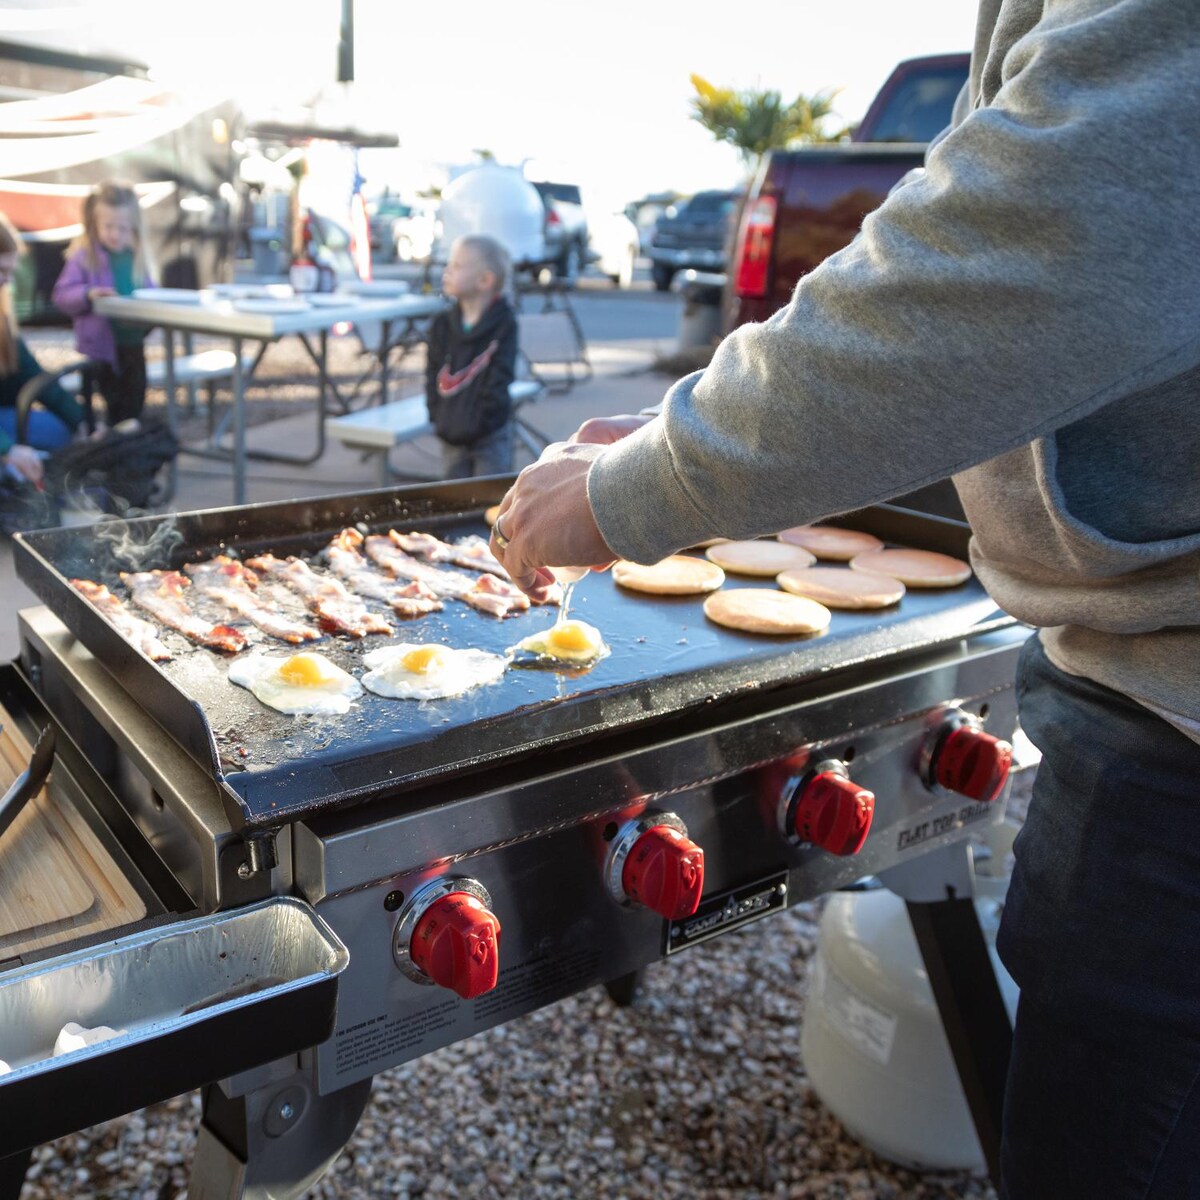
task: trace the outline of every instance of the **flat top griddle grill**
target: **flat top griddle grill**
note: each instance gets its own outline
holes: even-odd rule
[[[146,518],[83,530],[47,530],[16,538],[16,561],[21,577],[162,726],[207,769],[250,827],[276,825],[321,808],[345,805],[575,739],[657,721],[759,689],[796,683],[870,660],[918,651],[1011,623],[976,581],[945,591],[910,591],[898,607],[873,613],[835,613],[829,631],[809,638],[771,638],[740,634],[713,625],[702,614],[702,598],[651,597],[622,591],[607,574],[588,576],[576,586],[571,612],[599,628],[613,653],[584,675],[510,668],[499,682],[444,701],[395,701],[368,693],[343,717],[289,717],[271,710],[225,678],[229,658],[169,637],[178,657],[158,665],[139,654],[68,583],[75,576],[115,585],[120,570],[178,567],[225,551],[244,558],[261,551],[314,557],[341,528],[426,530],[448,540],[469,533],[486,534],[481,511],[502,496],[510,480],[494,479]],[[352,673],[360,673],[363,654],[390,641],[441,642],[502,653],[523,637],[554,622],[559,610],[548,606],[501,622],[449,601],[444,611],[409,622],[397,620],[395,637],[329,638],[312,646]],[[965,556],[968,531],[961,524],[881,506],[842,519],[892,542]],[[263,636],[263,646],[283,654],[295,649]],[[726,587],[773,585],[730,576]]]

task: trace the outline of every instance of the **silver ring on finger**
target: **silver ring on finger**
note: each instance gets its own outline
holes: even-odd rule
[[[509,546],[509,539],[503,532],[497,519],[492,528],[492,535],[497,546],[502,550],[506,550]]]

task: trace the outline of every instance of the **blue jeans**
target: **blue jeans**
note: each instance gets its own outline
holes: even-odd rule
[[[999,955],[1021,989],[1005,1103],[1001,1200],[1186,1200],[1200,1196],[1200,746],[1142,706],[1106,688],[1056,670],[1035,637],[1024,650],[1017,681],[1022,727],[1043,754],[1026,823],[1014,846],[1016,864],[997,941]]]
[[[36,449],[47,451],[60,449],[70,443],[72,436],[70,428],[53,413],[39,409],[31,409],[26,432],[27,444]],[[12,439],[16,438],[16,409],[0,408],[0,429]]]
[[[449,479],[506,474],[512,471],[513,443],[513,424],[509,422],[499,429],[468,445],[460,446],[442,442],[443,478]]]

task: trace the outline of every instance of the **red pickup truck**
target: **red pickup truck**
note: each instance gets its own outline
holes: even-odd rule
[[[745,205],[731,261],[729,327],[765,319],[788,302],[799,279],[855,237],[865,216],[882,202],[890,190],[910,168],[921,166],[928,142],[949,124],[954,102],[968,75],[969,55],[957,54],[910,59],[898,65],[880,90],[850,142],[769,153],[758,172]]]

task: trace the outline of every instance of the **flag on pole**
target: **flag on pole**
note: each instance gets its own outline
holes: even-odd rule
[[[353,185],[351,197],[351,251],[360,279],[370,280],[372,275],[369,221],[362,186],[365,178],[360,174],[358,148],[353,151]]]

